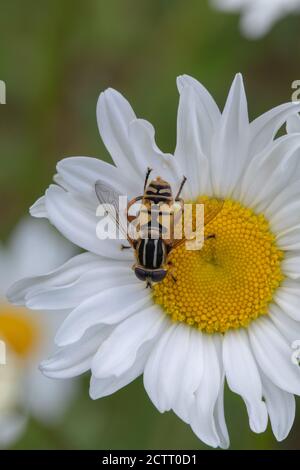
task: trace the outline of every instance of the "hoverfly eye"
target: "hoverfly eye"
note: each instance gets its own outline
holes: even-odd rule
[[[154,282],[161,282],[165,277],[167,273],[167,271],[162,269],[163,270],[152,271],[151,274],[151,280]]]
[[[138,279],[142,281],[145,281],[148,274],[143,268],[136,267],[135,270],[135,274]]]

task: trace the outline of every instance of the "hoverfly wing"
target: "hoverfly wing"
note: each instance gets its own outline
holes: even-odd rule
[[[119,205],[121,194],[117,191],[109,184],[101,180],[97,180],[95,184],[95,190],[97,197],[99,201],[104,207],[106,212],[117,225],[123,236],[125,238],[131,243],[132,243],[128,236],[126,218],[120,214]]]
[[[215,198],[215,199],[210,200],[209,203],[204,205],[204,226],[208,225],[211,221],[212,222],[222,209],[224,205],[224,200]],[[195,240],[196,236],[194,236],[190,239],[186,239],[188,238],[184,237],[181,239],[174,242],[172,248],[177,248],[186,242],[190,242],[194,240]]]
[[[210,200],[208,204],[204,206],[204,226],[208,225],[211,221],[215,219],[215,218],[219,213],[222,209],[224,205],[224,200],[215,198],[215,199]]]

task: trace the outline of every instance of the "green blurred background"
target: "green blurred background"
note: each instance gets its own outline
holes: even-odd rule
[[[157,130],[157,141],[164,151],[173,151],[175,144],[177,94],[175,79],[178,74],[187,73],[196,77],[209,89],[222,108],[231,82],[236,72],[243,72],[248,98],[251,118],[282,102],[289,101],[292,93],[291,83],[300,77],[299,59],[300,49],[300,16],[289,17],[277,24],[266,37],[258,41],[248,41],[240,36],[237,16],[223,14],[212,9],[206,0],[40,0],[1,0],[0,31],[0,79],[7,83],[7,104],[0,107],[1,172],[0,177],[0,238],[5,240],[19,219],[50,183],[57,161],[66,156],[79,155],[98,156],[106,160],[110,159],[99,137],[95,115],[96,102],[100,91],[111,86],[121,91],[130,101],[138,115],[151,121]],[[208,448],[199,442],[190,429],[171,413],[160,415],[150,402],[139,380],[110,397],[94,402],[88,398],[88,377],[84,377],[80,394],[67,413],[61,427],[49,429],[32,420],[27,432],[14,447],[20,449],[134,449],[138,448],[175,449]],[[233,449],[300,449],[300,413],[288,439],[282,443],[277,443],[270,430],[261,436],[250,432],[244,406],[238,396],[226,392],[226,415]]]

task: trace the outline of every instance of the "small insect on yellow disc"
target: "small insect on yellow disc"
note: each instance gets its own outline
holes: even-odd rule
[[[251,210],[232,200],[225,200],[222,210],[205,228],[205,236],[214,234],[215,238],[206,239],[203,249],[196,251],[189,251],[184,244],[173,250],[169,258],[171,263],[170,274],[162,282],[155,285],[153,289],[154,301],[161,306],[165,312],[171,316],[174,321],[184,322],[207,333],[223,333],[231,328],[235,329],[248,326],[251,321],[268,313],[268,306],[284,277],[281,270],[281,262],[283,258],[283,252],[278,249],[275,242],[275,236],[271,233],[268,222],[263,215],[257,215]],[[205,208],[209,207],[210,199],[206,197],[201,197],[195,202],[204,204]]]
[[[0,339],[5,342],[12,351],[21,358],[26,358],[31,353],[32,353],[37,346],[40,334],[39,333],[39,327],[26,309],[18,308],[4,304],[0,304]]]

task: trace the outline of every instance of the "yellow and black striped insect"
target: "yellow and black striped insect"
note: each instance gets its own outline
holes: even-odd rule
[[[123,248],[134,248],[136,261],[133,267],[136,277],[142,281],[146,281],[147,288],[154,283],[161,282],[166,276],[169,269],[168,256],[172,250],[184,242],[186,238],[175,239],[174,234],[174,227],[178,216],[182,214],[184,206],[184,202],[180,195],[186,180],[184,176],[175,198],[173,197],[171,185],[160,177],[155,178],[148,183],[150,175],[152,170],[148,167],[146,175],[143,194],[133,199],[128,203],[127,210],[127,222],[131,223],[138,220],[137,228],[140,235],[138,239],[131,238],[128,233],[127,227],[122,227],[120,222],[118,202],[120,194],[115,191],[111,186],[100,180],[96,181],[95,188],[96,194],[100,202],[105,205],[110,204],[113,209],[113,213],[108,211],[121,230],[123,234],[127,239],[130,246],[123,246]],[[142,203],[141,208],[136,216],[129,215],[130,208],[140,201]],[[205,217],[205,224],[212,220],[221,209],[221,205],[218,210]],[[163,222],[167,220],[167,225]],[[175,213],[176,203],[177,208]]]
[[[175,198],[173,197],[171,185],[159,176],[148,183],[150,175],[152,170],[148,167],[144,185],[144,193],[130,201],[127,209],[129,213],[131,207],[139,201],[143,202],[138,216],[139,222],[137,227],[141,235],[134,245],[137,261],[133,268],[138,279],[146,281],[148,286],[153,282],[159,282],[163,280],[167,273],[167,257],[174,244],[174,231],[175,217],[181,214],[184,206],[184,202],[180,195],[186,180],[184,176]],[[178,203],[177,215],[175,215],[174,203]]]

